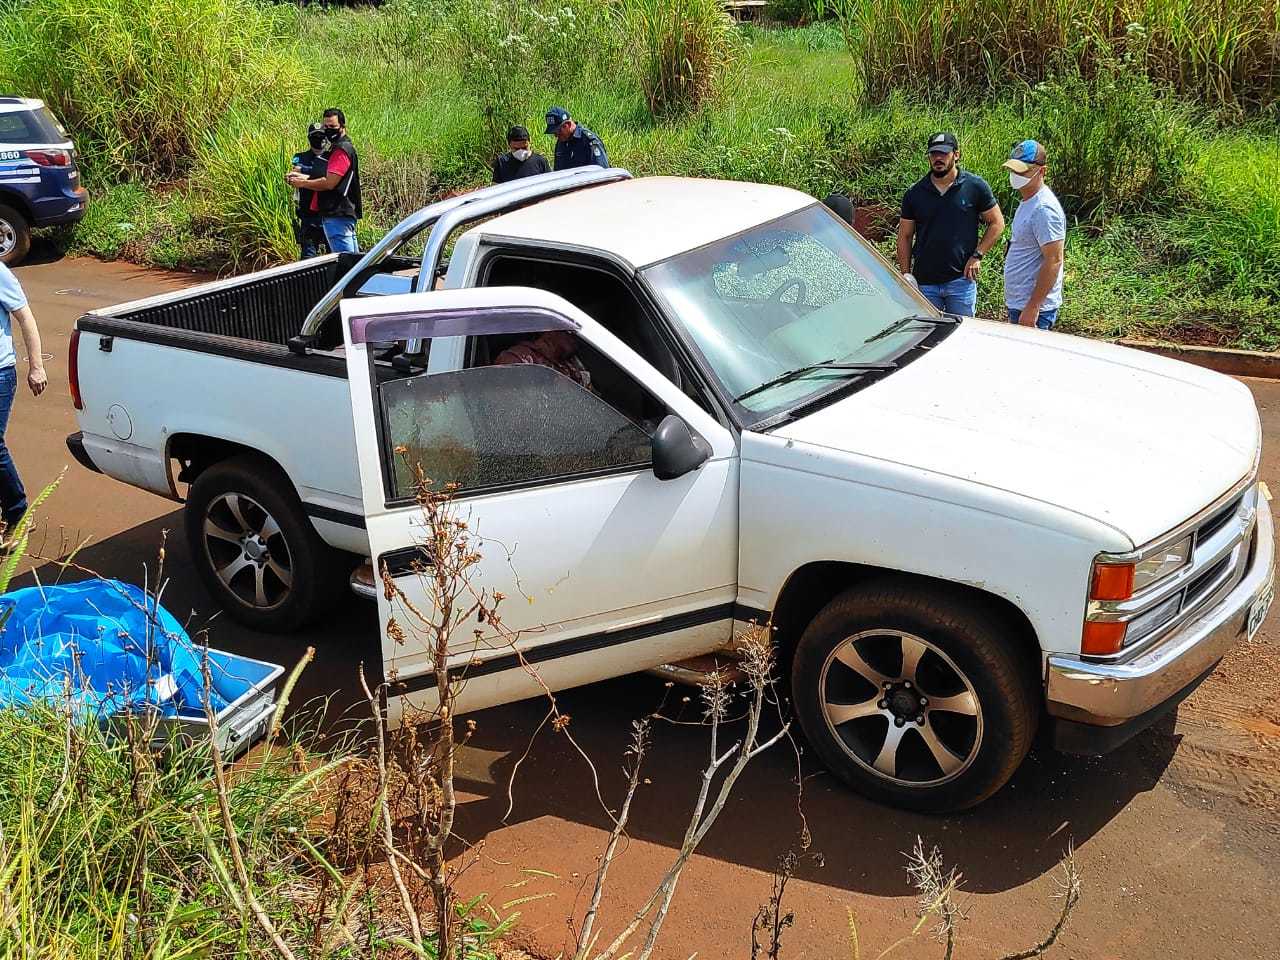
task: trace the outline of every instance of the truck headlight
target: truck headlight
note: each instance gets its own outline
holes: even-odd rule
[[[1158,550],[1135,565],[1133,586],[1135,593],[1140,592],[1179,570],[1191,561],[1193,537],[1189,535],[1180,541]]]

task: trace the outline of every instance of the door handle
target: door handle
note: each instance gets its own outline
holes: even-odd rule
[[[390,575],[394,578],[411,574],[420,568],[433,566],[434,561],[432,553],[426,545],[419,544],[383,553],[379,558],[378,569],[386,568]]]

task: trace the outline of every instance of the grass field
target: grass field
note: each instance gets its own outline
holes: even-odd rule
[[[1280,347],[1280,113],[1257,81],[1240,89],[1259,102],[1225,108],[1193,97],[1192,77],[1177,96],[1167,82],[1169,54],[1150,72],[1129,55],[1095,56],[1084,73],[1068,64],[1044,82],[987,84],[978,90],[909,84],[876,97],[863,96],[867,65],[852,54],[834,21],[796,28],[736,28],[722,70],[701,108],[653,116],[642,74],[615,21],[589,21],[603,5],[560,3],[512,5],[503,0],[397,0],[378,10],[316,12],[277,7],[258,33],[279,37],[276,50],[297,64],[273,95],[229,95],[226,107],[203,115],[184,175],[162,186],[142,175],[118,183],[104,146],[86,143],[93,200],[88,218],[68,239],[74,250],[168,266],[245,269],[294,257],[287,189],[281,179],[290,155],[305,144],[303,129],[325,106],[342,106],[363,161],[367,216],[359,231],[366,244],[401,216],[444,192],[485,183],[498,129],[521,121],[535,131],[536,148],[551,152],[539,121],[547,105],[563,104],[604,138],[614,162],[639,174],[686,174],[787,184],[818,197],[839,189],[863,202],[895,209],[904,190],[925,171],[921,148],[929,131],[952,128],[959,134],[966,166],[990,179],[1008,215],[1014,201],[998,166],[1011,143],[1029,135],[1049,145],[1051,179],[1072,214],[1062,328],[1097,336],[1141,335],[1270,349]],[[992,316],[1002,303],[999,256],[985,261],[979,311]],[[592,39],[577,43],[547,42],[546,17],[560,17],[553,26]],[[482,35],[493,28],[520,42]],[[510,19],[494,26],[493,9]],[[621,10],[641,0],[617,0]]]

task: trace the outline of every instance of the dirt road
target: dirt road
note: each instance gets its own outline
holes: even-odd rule
[[[1102,760],[1082,760],[1037,750],[1000,795],[965,817],[925,817],[876,807],[843,789],[805,758],[803,808],[819,859],[804,859],[786,895],[796,923],[783,940],[786,959],[849,957],[849,911],[857,917],[864,956],[875,956],[910,927],[914,906],[903,872],[904,854],[919,836],[963,871],[971,919],[964,927],[958,957],[998,957],[1029,945],[1056,915],[1054,867],[1067,843],[1074,842],[1085,883],[1084,901],[1052,956],[1083,958],[1268,958],[1277,956],[1280,920],[1274,888],[1280,840],[1280,630],[1275,612],[1257,642],[1237,650],[1173,718]],[[551,956],[568,942],[567,915],[586,906],[586,883],[608,834],[588,770],[562,738],[542,733],[515,781],[515,811],[507,818],[507,782],[544,710],[527,702],[484,712],[461,764],[466,795],[457,831],[473,845],[461,886],[470,893],[486,893],[496,909],[523,913],[522,933]],[[51,260],[18,270],[44,333],[52,384],[44,399],[19,398],[8,437],[28,487],[36,489],[70,463],[66,481],[46,511],[68,539],[92,538],[79,559],[103,574],[138,580],[169,529],[167,605],[177,614],[215,612],[188,565],[176,505],[83,470],[70,461],[62,439],[76,428],[66,389],[66,351],[71,323],[86,307],[151,294],[190,278],[86,260]],[[760,758],[747,772],[679,889],[661,956],[747,957],[751,919],[769,893],[771,868],[797,838],[796,759],[785,747]],[[707,745],[696,726],[658,726],[646,785],[635,805],[632,834],[604,907],[604,931],[610,935],[661,873],[677,846]],[[319,655],[296,700],[332,695],[335,713],[355,702],[354,665],[379,663],[375,616],[355,601],[320,633],[283,640],[250,632],[218,618],[209,627],[220,647],[288,663],[313,643]],[[665,693],[659,680],[633,676],[562,695],[579,742],[598,762],[606,797],[619,797],[621,756],[634,719],[651,710]],[[1252,382],[1269,438],[1262,474],[1280,493],[1280,383]],[[941,956],[940,950],[917,943],[896,956]],[[55,525],[44,548],[55,552],[61,534]]]

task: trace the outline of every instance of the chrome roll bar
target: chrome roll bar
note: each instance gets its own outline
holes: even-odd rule
[[[425,229],[432,228],[423,252],[420,271],[414,286],[415,291],[430,290],[448,236],[459,226],[487,216],[508,211],[539,200],[602,184],[630,179],[631,175],[626,169],[591,166],[544,174],[483,188],[429,205],[408,216],[384,235],[321,299],[308,313],[299,336],[290,344],[291,348],[305,350],[309,338],[315,337],[324,321],[337,307],[345,290],[363,270],[380,263],[402,244]]]

